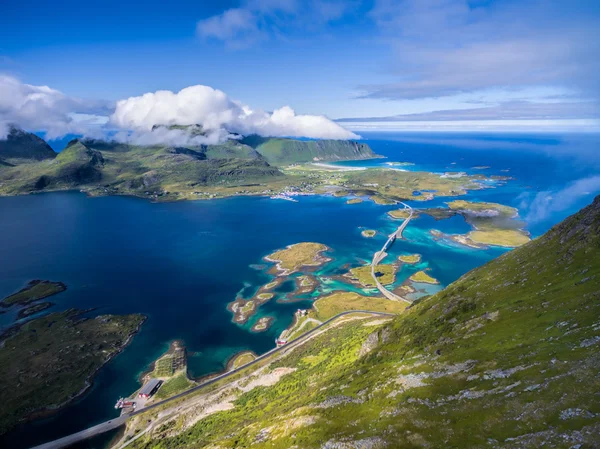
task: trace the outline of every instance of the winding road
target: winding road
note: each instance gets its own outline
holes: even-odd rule
[[[33,447],[32,449],[57,449],[65,447],[106,432],[117,428],[125,424],[127,420],[135,416],[165,405],[196,392],[219,381],[227,378],[273,355],[285,350],[289,350],[304,343],[310,336],[325,326],[343,316],[358,313],[368,314],[376,316],[395,317],[396,315],[391,313],[370,311],[368,310],[353,310],[343,312],[325,321],[321,324],[286,345],[272,349],[243,366],[217,376],[190,389],[164,400],[149,405],[144,408],[130,414],[115,418],[62,438]]]
[[[413,303],[411,301],[395,294],[384,287],[378,279],[375,273],[375,268],[387,255],[387,251],[393,244],[397,238],[402,238],[402,233],[412,218],[413,214],[413,209],[406,204],[401,202],[405,209],[409,211],[409,215],[393,234],[391,234],[381,250],[375,253],[371,265],[371,274],[379,291],[387,298],[394,301],[404,301],[409,303]]]

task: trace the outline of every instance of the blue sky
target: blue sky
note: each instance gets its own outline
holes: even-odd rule
[[[548,0],[401,0],[348,1],[330,0],[247,0],[220,2],[147,1],[142,4],[110,1],[5,2],[0,8],[0,75],[12,81],[0,88],[6,100],[0,99],[0,120],[16,122],[23,127],[73,131],[81,113],[107,117],[112,125],[120,121],[111,118],[116,101],[162,90],[177,92],[189,86],[204,85],[224,91],[231,100],[268,113],[288,105],[299,115],[325,115],[352,129],[490,129],[598,129],[600,113],[597,101],[600,94],[600,2],[593,0],[558,1]],[[39,86],[47,86],[57,92],[38,109],[22,99],[40,94]],[[130,112],[121,121],[132,127],[149,125]],[[294,120],[285,130],[303,134],[308,120]],[[164,108],[175,107],[183,101],[195,104],[197,99],[177,95]],[[50,124],[31,116],[43,113],[47,116],[59,115]],[[170,112],[165,120],[180,116]],[[72,123],[61,128],[60,120]]]

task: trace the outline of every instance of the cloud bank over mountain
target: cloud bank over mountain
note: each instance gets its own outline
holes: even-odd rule
[[[110,102],[87,100],[71,97],[47,86],[38,86],[22,83],[16,78],[0,74],[0,138],[6,137],[10,125],[16,125],[27,130],[36,131],[44,130],[49,139],[57,138],[69,133],[84,134],[88,132],[91,123],[97,120],[97,115],[108,114],[111,109]]]
[[[225,92],[202,85],[189,86],[178,92],[159,91],[117,101],[114,106],[107,102],[84,100],[71,97],[47,86],[35,86],[23,83],[12,77],[0,76],[0,138],[5,137],[11,124],[32,131],[44,131],[50,140],[70,133],[95,137],[111,134],[116,138],[142,144],[166,143],[176,145],[220,142],[235,133],[247,135],[252,134],[273,137],[301,137],[321,139],[351,139],[360,137],[324,116],[296,114],[290,106],[284,106],[271,112],[253,109],[247,105],[232,99]],[[181,130],[170,130],[165,128],[153,129],[154,125],[201,125],[205,134],[192,136]]]

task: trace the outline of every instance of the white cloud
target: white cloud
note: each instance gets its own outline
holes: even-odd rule
[[[364,97],[400,100],[420,98],[436,98],[492,88],[507,89],[529,86],[549,86],[564,87],[597,96],[599,92],[597,80],[599,66],[600,42],[595,36],[600,25],[597,17],[587,11],[593,2],[574,0],[570,2],[527,0],[516,2],[477,3],[467,0],[377,0],[370,15],[394,50],[394,82],[360,86]]]
[[[536,223],[544,221],[556,213],[566,211],[579,202],[585,197],[592,196],[600,192],[600,176],[593,176],[581,179],[570,184],[560,191],[545,191],[537,193],[533,197],[527,193],[520,194],[521,203],[519,207],[522,210],[526,210],[525,218],[528,223]]]
[[[159,136],[151,131],[154,125],[187,125],[200,124],[207,132],[210,139],[223,139],[228,133],[257,134],[264,136],[299,137],[335,139],[350,139],[358,136],[325,117],[318,115],[297,115],[290,106],[285,106],[270,113],[252,108],[230,98],[223,92],[201,84],[185,88],[178,92],[160,91],[118,101],[114,112],[110,118],[110,123],[124,130],[132,130],[137,139],[153,139]],[[173,133],[162,137],[178,139]]]
[[[89,114],[94,114],[108,111],[108,104],[104,102],[90,101],[70,97],[59,91],[46,86],[36,86],[22,83],[18,79],[4,75],[0,75],[0,138],[6,137],[9,125],[16,125],[27,130],[45,131],[47,137],[51,139],[70,133],[83,134],[87,131],[89,124],[84,120],[80,120],[76,113]]]
[[[224,41],[229,40],[244,34],[248,35],[254,35],[259,32],[254,15],[251,11],[241,8],[233,8],[225,11],[222,14],[210,17],[197,23],[197,32],[199,36],[206,38],[213,38]]]
[[[219,14],[197,21],[196,30],[198,36],[205,39],[216,39],[224,42],[230,47],[238,49],[248,47],[257,42],[275,36],[285,35],[289,37],[294,31],[303,30],[309,30],[313,31],[317,28],[339,19],[351,10],[356,8],[360,2],[356,1],[328,0],[246,0],[241,3],[240,7],[228,9]]]

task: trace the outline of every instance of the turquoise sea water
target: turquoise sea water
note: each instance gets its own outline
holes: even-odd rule
[[[63,192],[0,199],[0,298],[22,287],[30,279],[48,279],[66,282],[69,290],[52,298],[56,305],[48,311],[94,308],[90,315],[108,313],[144,313],[149,319],[129,347],[100,371],[91,390],[78,401],[50,418],[25,425],[3,438],[10,447],[25,447],[64,435],[116,416],[113,406],[117,398],[135,391],[139,374],[176,339],[182,339],[192,354],[189,360],[190,375],[197,377],[221,370],[232,355],[247,348],[260,354],[274,347],[274,338],[291,323],[293,312],[299,307],[310,307],[311,297],[339,289],[363,291],[336,278],[350,267],[366,263],[382,245],[387,235],[400,223],[385,214],[395,206],[380,206],[368,201],[353,205],[344,204],[347,199],[324,196],[300,197],[298,203],[254,197],[241,197],[220,200],[156,204],[141,199],[124,197],[89,198],[78,192]],[[395,168],[440,172],[455,171],[512,176],[516,179],[490,189],[475,191],[462,199],[501,202],[518,208],[534,237],[590,201],[600,190],[600,161],[593,150],[599,142],[598,136],[401,135],[387,134],[365,136],[373,149],[388,159],[342,163],[354,166],[377,166],[394,160],[415,163]],[[232,323],[226,305],[238,295],[249,297],[272,277],[265,273],[263,257],[276,250],[300,241],[315,241],[329,245],[334,261],[314,272],[323,282],[318,292],[298,302],[287,297],[292,287],[286,282],[276,290],[276,298],[263,305],[256,316],[242,327]],[[395,243],[389,260],[403,253],[420,253],[424,260],[415,267],[404,267],[398,276],[398,286],[417,269],[431,268],[430,274],[446,285],[473,268],[503,253],[505,249],[476,250],[433,240],[428,232],[433,227],[445,233],[465,233],[471,229],[460,216],[438,222],[425,215],[411,222],[402,241]],[[275,316],[273,326],[266,332],[254,334],[248,330],[260,316]],[[15,322],[15,310],[0,316],[0,325],[4,328]],[[363,238],[360,234],[363,227],[380,231],[374,239]],[[440,207],[449,197],[411,206]],[[101,446],[105,438],[91,444]],[[429,294],[437,288],[427,287]]]

